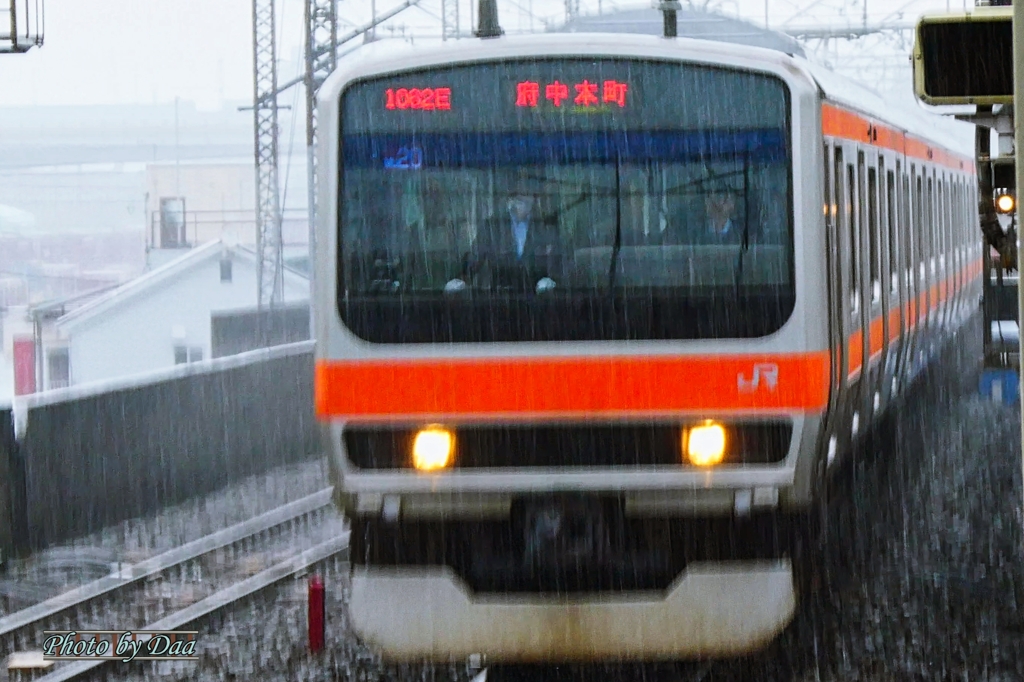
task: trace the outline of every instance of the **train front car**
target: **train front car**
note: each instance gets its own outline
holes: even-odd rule
[[[333,75],[323,88],[316,397],[338,502],[351,521],[351,624],[390,660],[450,660],[482,653],[491,662],[680,658],[736,654],[766,645],[793,617],[796,598],[787,541],[777,535],[775,517],[809,504],[830,375],[820,186],[820,105],[813,83],[782,54],[719,44],[638,36],[564,35],[469,41],[388,61],[363,62]]]

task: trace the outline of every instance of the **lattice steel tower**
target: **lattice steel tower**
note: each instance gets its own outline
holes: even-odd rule
[[[566,23],[571,22],[579,16],[580,10],[580,5],[579,0],[565,0]]]
[[[282,226],[278,176],[278,115],[277,90],[275,0],[253,0],[254,127],[255,148],[257,253],[258,260],[257,279],[259,308],[278,303],[283,295],[283,271]]]
[[[459,30],[459,0],[442,0],[442,36],[443,40],[458,38]]]
[[[309,274],[312,292],[315,269],[314,260],[315,256],[316,210],[318,181],[316,153],[316,137],[317,125],[316,102],[320,86],[337,65],[338,28],[336,0],[307,0],[305,4],[305,72],[307,164],[308,186],[309,256]],[[314,324],[311,307],[311,326]]]

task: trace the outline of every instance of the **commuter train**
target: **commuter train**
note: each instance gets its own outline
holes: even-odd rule
[[[325,82],[320,95],[315,397],[336,503],[351,521],[351,626],[388,660],[450,661],[480,655],[492,663],[679,659],[740,654],[766,646],[792,619],[803,588],[801,563],[814,555],[798,540],[837,465],[883,413],[895,409],[915,378],[976,310],[981,294],[983,247],[978,225],[973,126],[884,102],[877,94],[796,56],[746,45],[645,35],[569,33],[463,40],[344,65]],[[511,241],[519,224],[547,237]],[[514,254],[479,244],[517,243]]]

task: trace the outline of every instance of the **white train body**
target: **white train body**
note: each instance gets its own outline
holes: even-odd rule
[[[450,660],[481,653],[492,661],[664,659],[736,654],[764,646],[793,618],[797,596],[788,545],[766,536],[813,505],[827,475],[973,312],[981,294],[982,248],[977,222],[973,127],[890,106],[871,92],[798,58],[741,45],[637,35],[551,34],[450,43],[341,67],[321,88],[316,282],[317,360],[316,399],[337,503],[352,520],[352,625],[391,660]],[[484,289],[445,293],[438,284],[455,279],[446,244],[426,245],[442,223],[459,239],[485,230],[492,183],[519,160],[543,196],[556,195],[558,229],[571,243],[552,292]],[[722,181],[742,207],[741,221],[762,231],[739,245],[628,246],[623,224],[664,227],[701,201],[674,198],[666,178],[685,186]],[[524,558],[541,508],[588,522],[579,537],[617,556],[568,576],[562,554],[535,571]],[[588,67],[611,83],[623,83],[637,114],[618,112],[614,84],[601,112],[517,111],[531,106],[529,83],[538,82],[540,108],[552,75],[564,70],[570,94]],[[410,450],[415,432],[435,424],[455,435],[450,465],[434,472],[414,469]],[[720,464],[700,467],[687,458],[696,427],[711,421],[729,437]],[[711,86],[705,92],[661,92],[653,85],[678,73]],[[783,92],[782,101],[737,103],[744,92]],[[479,79],[445,79],[465,65],[485,65]],[[584,214],[565,207],[579,195]],[[428,233],[415,248],[403,240]],[[645,109],[642,97],[667,104]]]

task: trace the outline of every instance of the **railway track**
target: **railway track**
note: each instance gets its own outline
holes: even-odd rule
[[[115,573],[0,619],[0,661],[15,652],[42,651],[44,630],[77,631],[123,629],[150,630],[180,630],[270,588],[284,580],[339,558],[348,545],[348,535],[331,503],[329,488],[133,565],[120,567]],[[31,677],[50,681],[82,679],[90,676],[109,661],[57,661],[45,677]]]

